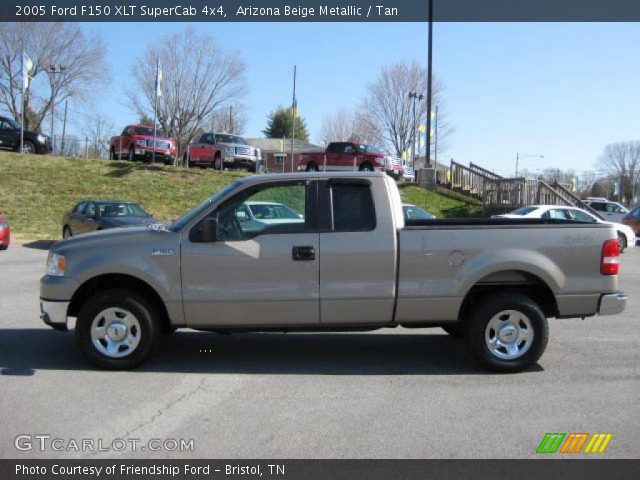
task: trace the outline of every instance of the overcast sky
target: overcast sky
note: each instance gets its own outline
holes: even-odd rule
[[[532,171],[546,167],[573,168],[580,172],[595,168],[598,157],[607,143],[640,138],[640,24],[447,23],[434,25],[434,74],[445,84],[444,103],[449,122],[455,129],[440,160],[454,159],[463,163],[474,162],[505,175],[514,174],[516,153],[544,155],[544,160],[532,158],[522,160],[521,167]],[[291,103],[293,64],[298,66],[297,99],[300,114],[307,120],[312,142],[320,143],[319,135],[323,116],[340,107],[356,108],[381,67],[399,61],[417,61],[426,66],[427,50],[427,24],[307,23],[288,24],[268,23],[174,23],[106,24],[88,23],[82,25],[88,35],[101,35],[108,48],[107,60],[112,71],[111,84],[91,107],[109,115],[118,129],[138,119],[126,104],[124,91],[134,87],[130,73],[150,42],[158,41],[165,34],[192,26],[215,37],[221,47],[241,56],[246,64],[248,122],[245,137],[260,137],[270,110]]]

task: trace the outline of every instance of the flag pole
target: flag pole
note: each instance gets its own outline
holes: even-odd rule
[[[159,56],[156,63],[155,89],[154,96],[154,118],[153,123],[154,123],[152,151],[152,159],[151,163],[154,164],[155,162],[156,140],[157,132],[157,118],[158,98],[158,94],[160,86],[158,77],[159,71]]]
[[[291,172],[294,172],[294,148],[295,134],[296,112],[296,79],[297,67],[298,66],[294,65],[293,88],[292,113],[293,119],[292,124],[291,147],[291,153],[292,157],[291,162]]]
[[[438,105],[435,106],[434,129],[435,129],[434,136],[434,166],[436,173],[436,179],[437,177],[437,168],[438,138],[438,126],[439,122],[438,113]]]
[[[26,86],[25,84],[27,80],[27,73],[25,69],[25,58],[26,54],[23,49],[22,56],[22,72],[23,76],[22,83],[22,94],[21,98],[22,102],[21,115],[21,121],[20,144],[20,153],[24,153],[24,118],[25,100],[25,96]]]

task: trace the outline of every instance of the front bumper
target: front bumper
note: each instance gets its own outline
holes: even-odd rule
[[[254,156],[250,156],[234,155],[232,156],[224,156],[224,164],[230,164],[238,166],[255,166],[258,159]]]
[[[70,302],[62,301],[55,301],[45,300],[41,298],[40,301],[41,318],[44,322],[46,324],[56,329],[65,331],[68,329],[67,324],[67,313]]]
[[[603,294],[600,298],[598,309],[598,314],[602,316],[603,315],[615,315],[623,312],[626,306],[628,296],[621,292],[617,292],[609,294]]]

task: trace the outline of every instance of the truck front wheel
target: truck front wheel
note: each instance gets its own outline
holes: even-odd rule
[[[213,163],[212,164],[212,168],[215,170],[222,170],[222,161],[221,156],[220,154],[216,154],[214,157]]]
[[[548,326],[546,318],[539,306],[530,297],[517,293],[503,293],[487,297],[481,301],[470,318],[465,323],[464,337],[468,348],[474,357],[484,366],[496,372],[511,373],[523,371],[536,363],[545,350],[548,339]]]
[[[366,162],[362,164],[359,169],[361,171],[369,172],[373,172],[374,170],[373,166],[370,163]]]
[[[88,300],[79,312],[75,329],[75,336],[78,346],[89,361],[101,368],[121,370],[135,368],[154,353],[160,344],[162,329],[155,309],[145,298],[132,291],[123,289],[112,289],[99,292]]]
[[[314,163],[311,163],[307,165],[306,170],[308,172],[315,172],[319,171],[319,170],[318,166]]]

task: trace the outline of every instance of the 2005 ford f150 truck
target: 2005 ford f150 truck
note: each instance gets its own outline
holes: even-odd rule
[[[109,230],[81,235],[52,245],[40,290],[42,319],[55,328],[66,330],[68,317],[76,317],[75,337],[86,357],[101,367],[123,369],[134,367],[150,356],[160,344],[161,334],[182,327],[220,332],[238,331],[365,330],[387,327],[444,327],[450,334],[463,335],[471,353],[492,370],[514,372],[527,368],[539,359],[547,345],[547,319],[617,314],[625,308],[626,296],[617,290],[619,252],[615,231],[611,226],[552,220],[413,220],[405,223],[400,196],[393,179],[381,173],[300,173],[252,176],[235,181],[173,223]],[[250,205],[253,216],[245,214]]]

